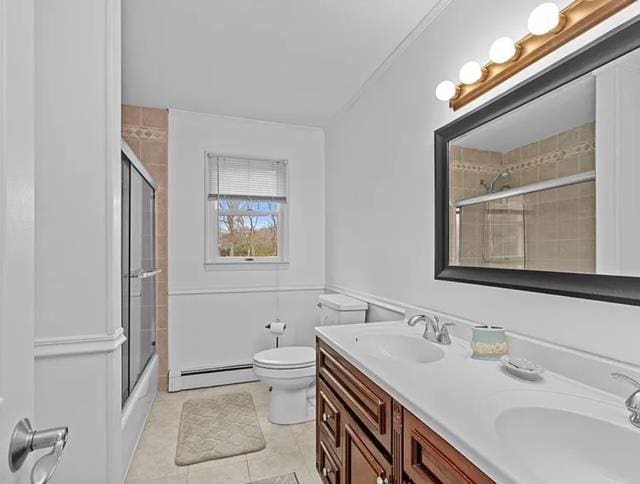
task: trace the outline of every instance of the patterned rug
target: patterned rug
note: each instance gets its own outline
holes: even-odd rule
[[[254,481],[249,484],[300,484],[294,472],[290,474],[283,475],[264,479],[258,481]]]
[[[181,466],[193,464],[205,461],[254,452],[264,449],[266,445],[257,417],[252,397],[249,393],[234,393],[217,396],[212,398],[187,400],[183,406],[178,437],[175,464]],[[289,481],[272,481],[277,484],[289,484]]]

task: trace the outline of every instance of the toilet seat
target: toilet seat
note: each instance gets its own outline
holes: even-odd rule
[[[284,347],[262,351],[254,355],[253,360],[254,366],[261,368],[273,370],[290,370],[311,368],[315,366],[315,351],[312,347],[296,346]]]

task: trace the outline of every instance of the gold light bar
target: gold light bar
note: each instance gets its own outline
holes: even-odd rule
[[[492,89],[532,64],[636,1],[638,0],[576,0],[561,11],[561,23],[553,31],[543,35],[537,35],[529,34],[515,43],[519,54],[513,60],[502,64],[490,62],[483,67],[484,74],[483,79],[473,84],[457,84],[457,95],[448,102],[454,112]]]

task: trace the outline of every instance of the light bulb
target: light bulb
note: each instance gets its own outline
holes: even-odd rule
[[[477,82],[481,79],[483,75],[482,68],[478,62],[474,61],[470,61],[465,63],[460,70],[459,75],[461,82],[465,84],[473,84]]]
[[[455,97],[457,90],[457,86],[452,82],[447,80],[440,82],[436,88],[435,94],[437,98],[442,101],[448,101]]]
[[[541,4],[532,11],[528,20],[528,28],[531,33],[535,35],[543,35],[548,33],[555,29],[560,24],[560,9],[556,4],[549,2]]]
[[[514,42],[511,38],[507,37],[501,37],[496,40],[491,46],[489,56],[492,62],[499,64],[505,63],[511,60],[515,57],[517,50]]]

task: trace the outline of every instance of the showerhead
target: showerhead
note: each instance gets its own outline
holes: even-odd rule
[[[508,171],[504,171],[496,176],[493,180],[489,185],[483,184],[487,189],[489,193],[493,193],[496,191],[496,187],[499,181],[504,180],[502,179],[507,179],[510,177],[510,173]]]

